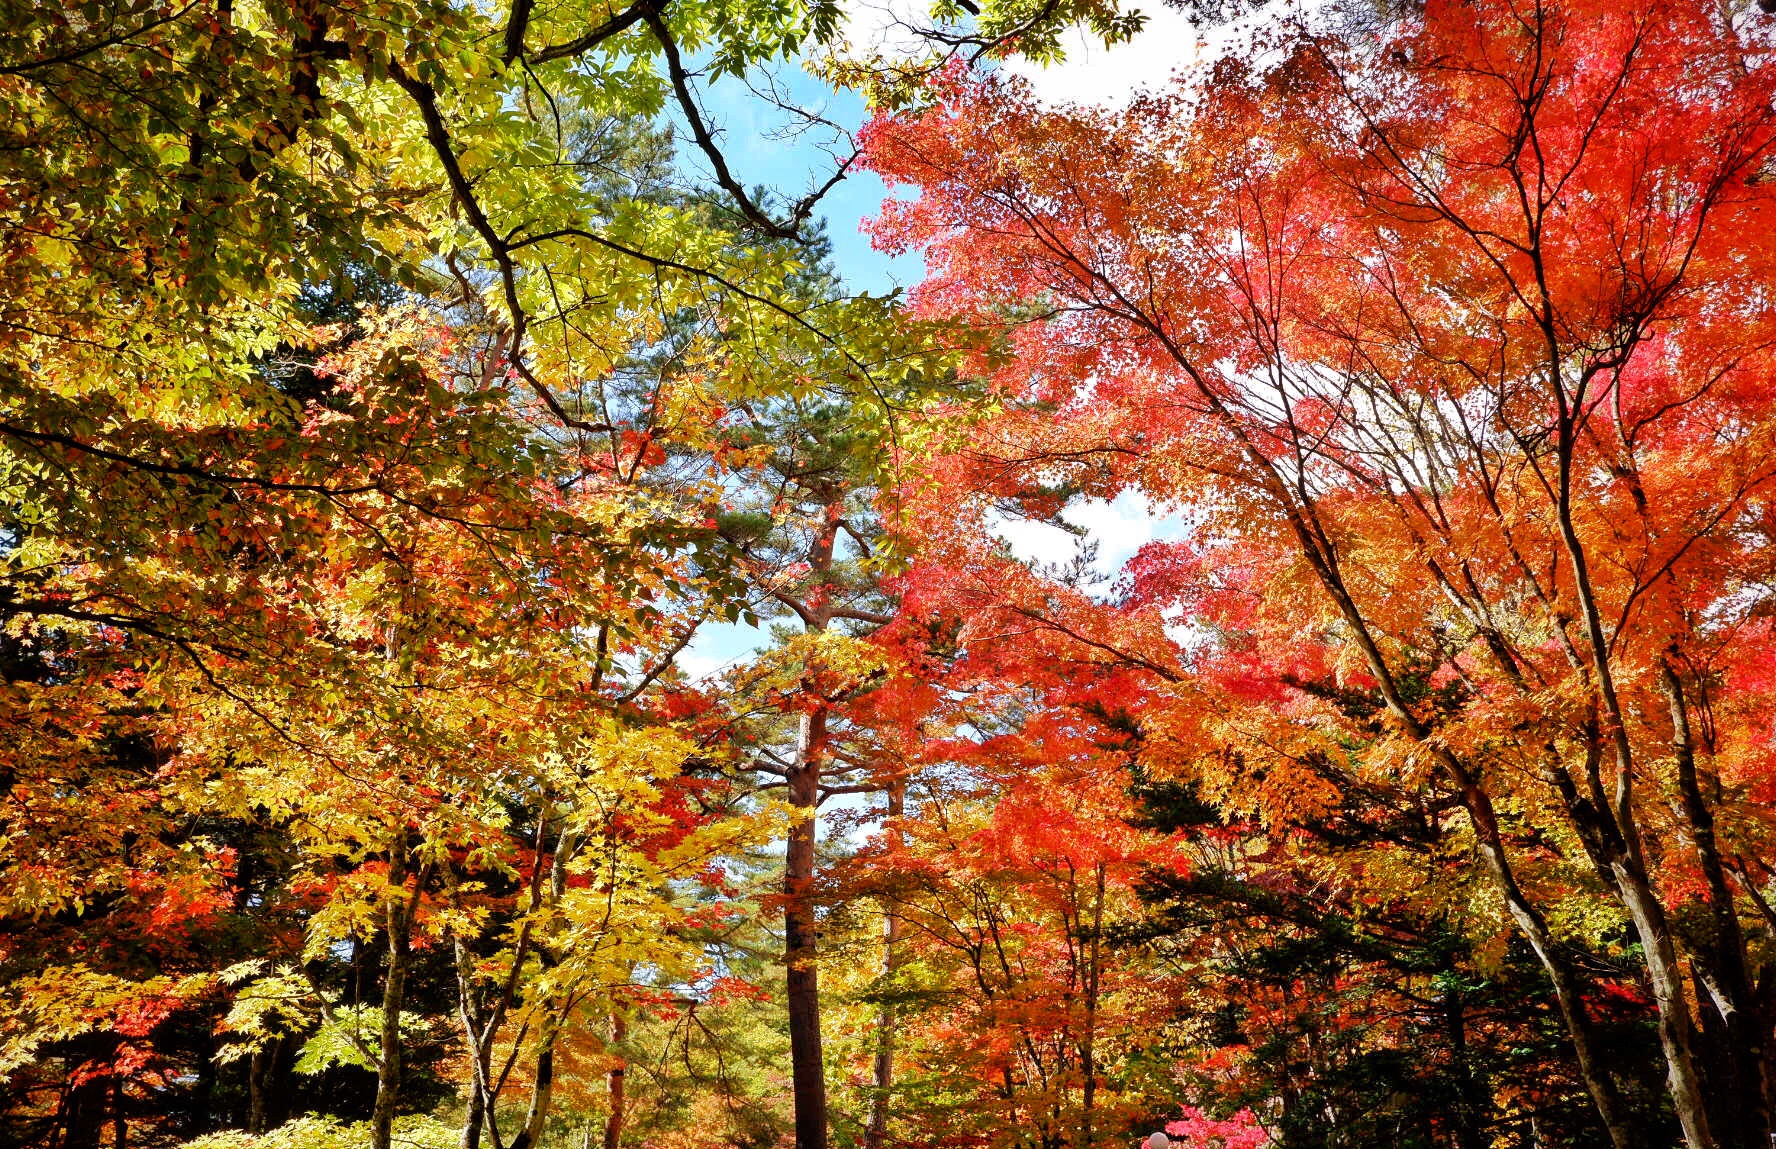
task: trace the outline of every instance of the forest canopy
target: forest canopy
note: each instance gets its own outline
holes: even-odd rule
[[[1156,14],[1110,0],[952,0],[880,10],[832,1],[0,0],[0,1143],[36,1146],[892,1149],[1239,1149],[1768,1148],[1776,1123],[1776,24],[1753,0],[1186,0]],[[869,179],[889,188],[865,229],[924,272],[884,293],[833,198]],[[1114,62],[1110,99],[1055,99],[1043,77],[1080,52]],[[1146,545],[1106,555],[1080,514],[1138,507]],[[1185,28],[1170,79],[1122,77],[1114,61]]]

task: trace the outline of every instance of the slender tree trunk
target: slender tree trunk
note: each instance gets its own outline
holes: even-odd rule
[[[371,1119],[371,1149],[391,1149],[392,1125],[400,1097],[402,1048],[399,1025],[404,1004],[406,978],[411,961],[411,931],[422,892],[430,872],[429,864],[420,869],[411,895],[406,892],[408,877],[408,835],[404,827],[397,835],[390,851],[389,878],[390,891],[386,905],[386,927],[388,935],[387,969],[382,1000],[383,1019],[380,1041],[377,1091]]]
[[[524,1130],[513,1140],[512,1149],[533,1149],[541,1144],[553,1093],[556,1046],[565,1019],[563,1013],[550,1009],[540,1033],[534,1080]],[[547,889],[547,902],[550,907],[558,907],[566,891],[567,868],[581,837],[564,822],[559,831],[553,853]],[[555,1003],[544,1001],[545,1008]]]
[[[878,1014],[877,1046],[874,1061],[874,1092],[864,1139],[864,1149],[884,1149],[891,1102],[897,1016],[892,1001],[884,1000]],[[894,904],[888,903],[884,911],[884,951],[882,983],[886,992],[892,993],[894,976],[898,968],[902,922]],[[897,776],[890,782],[887,794],[888,834],[891,848],[897,848],[901,842],[898,821],[904,814],[905,776]]]
[[[1634,762],[1626,721],[1615,687],[1610,648],[1590,580],[1588,560],[1572,521],[1570,490],[1575,431],[1564,411],[1558,448],[1559,478],[1555,511],[1561,539],[1572,567],[1572,578],[1591,655],[1596,695],[1601,702],[1615,756],[1614,816],[1625,849],[1613,862],[1610,874],[1642,944],[1643,958],[1658,1008],[1659,1036],[1667,1065],[1669,1091],[1689,1149],[1714,1149],[1716,1142],[1709,1127],[1706,1103],[1691,1044],[1692,1022],[1665,913],[1648,880],[1633,799]],[[1559,379],[1560,360],[1553,356],[1554,378]]]
[[[464,1125],[459,1144],[462,1149],[479,1149],[484,1124],[485,1110],[484,1096],[478,1082],[471,1081],[469,1098],[467,1102]],[[471,1050],[471,1057],[476,1055]]]
[[[524,1127],[513,1140],[511,1149],[533,1149],[541,1144],[544,1127],[551,1102],[555,1071],[555,1046],[560,1030],[559,1018],[551,1017],[539,1038],[540,1048],[537,1057],[534,1081]]]
[[[1457,1104],[1455,1108],[1455,1133],[1458,1149],[1486,1149],[1481,1131],[1485,1104],[1484,1093],[1474,1072],[1467,1041],[1465,1010],[1460,990],[1450,989],[1443,997],[1446,1030],[1450,1049],[1451,1067],[1457,1083]]]
[[[1569,963],[1564,959],[1541,911],[1529,900],[1517,882],[1504,845],[1490,798],[1451,755],[1443,764],[1460,789],[1464,808],[1474,829],[1483,863],[1506,897],[1508,912],[1536,955],[1553,986],[1558,1007],[1582,1077],[1615,1149],[1633,1149],[1641,1140],[1629,1124],[1618,1091],[1602,1060],[1583,995],[1583,987]]]
[[[816,817],[821,766],[826,751],[828,714],[823,704],[801,715],[794,768],[789,772],[788,793],[794,820],[790,828],[785,861],[785,952],[796,1149],[824,1149],[826,1138],[826,1105],[817,964],[818,948],[813,892],[816,839]]]
[[[1476,837],[1483,863],[1505,896],[1509,912],[1552,981],[1558,1005],[1584,1080],[1615,1149],[1629,1149],[1640,1142],[1627,1121],[1620,1097],[1598,1051],[1579,979],[1561,955],[1543,914],[1517,883],[1489,795],[1466,766],[1447,748],[1433,747],[1433,755],[1458,791]],[[1324,537],[1310,509],[1297,505],[1282,482],[1234,421],[1235,430],[1245,450],[1266,476],[1314,573],[1347,621],[1390,710],[1412,740],[1425,744],[1431,733],[1417,718],[1401,694],[1393,671],[1375,640],[1366,617],[1341,577],[1334,552],[1320,542]],[[1693,1144],[1690,1149],[1712,1149]]]
[[[1432,747],[1432,754],[1457,791],[1475,834],[1483,864],[1506,898],[1508,911],[1551,980],[1558,1006],[1586,1086],[1615,1149],[1632,1149],[1640,1138],[1631,1130],[1618,1092],[1597,1047],[1579,979],[1561,953],[1544,916],[1518,884],[1507,853],[1490,796],[1464,763],[1446,748]],[[1408,736],[1422,745],[1432,733],[1415,716],[1400,693],[1394,674],[1370,631],[1368,621],[1338,572],[1335,555],[1320,546],[1320,535],[1310,523],[1309,512],[1295,505],[1259,453],[1253,455],[1275,484],[1305,558],[1351,628],[1366,661],[1379,683],[1384,699]]]
[[[620,1149],[626,1113],[626,1063],[620,1051],[628,1032],[627,1019],[619,1009],[613,1009],[611,1015],[611,1048],[616,1051],[614,1063],[608,1074],[609,1113],[603,1135],[603,1149]]]
[[[1746,962],[1744,937],[1716,838],[1713,815],[1703,791],[1697,765],[1696,740],[1690,724],[1684,686],[1669,662],[1661,664],[1661,683],[1667,698],[1673,729],[1672,746],[1677,769],[1678,795],[1674,811],[1699,862],[1709,893],[1712,934],[1698,973],[1698,1007],[1706,1012],[1710,1000],[1721,1020],[1721,1062],[1731,1077],[1712,1090],[1722,1125],[1734,1130],[1728,1140],[1744,1149],[1768,1149],[1772,1140],[1772,1115],[1776,1108],[1767,1071],[1768,1026],[1763,1024]]]
[[[473,956],[461,934],[452,932],[452,943],[458,982],[458,1018],[464,1033],[470,1065],[469,1096],[467,1101],[463,1129],[459,1143],[460,1149],[479,1149],[485,1125],[487,1107],[488,1079],[491,1073],[492,1044],[487,1038],[478,990],[474,983]]]
[[[1101,946],[1103,915],[1106,886],[1106,866],[1100,861],[1095,868],[1095,890],[1090,937],[1086,941],[1087,966],[1084,985],[1086,1012],[1085,1030],[1080,1052],[1083,1072],[1082,1109],[1080,1149],[1089,1149],[1093,1143],[1096,1090],[1095,1036],[1101,983]]]
[[[451,935],[458,982],[458,1015],[470,1058],[470,1093],[460,1149],[478,1149],[484,1134],[491,1137],[495,1149],[503,1149],[496,1106],[505,1075],[496,1084],[493,1071],[494,1044],[506,1017],[516,1000],[522,968],[531,950],[535,914],[543,903],[547,829],[554,812],[553,798],[545,793],[540,805],[532,845],[533,861],[522,925],[514,942],[510,970],[496,992],[485,994],[476,982],[474,956],[464,936]],[[557,885],[564,879],[563,860],[558,856],[549,880]],[[443,872],[454,899],[457,893],[455,873],[447,868]],[[570,845],[564,832],[555,845],[557,855]]]
[[[265,1092],[265,1079],[275,1054],[275,1046],[272,1050],[256,1049],[250,1054],[248,1065],[248,1083],[249,1101],[246,1126],[248,1131],[255,1134],[264,1133],[267,1128],[267,1112]]]

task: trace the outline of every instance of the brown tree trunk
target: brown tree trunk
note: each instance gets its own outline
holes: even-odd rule
[[[874,1061],[874,1092],[864,1139],[864,1149],[883,1149],[886,1138],[893,1078],[896,1012],[891,1002],[884,999],[878,1014],[877,1046]],[[892,980],[899,964],[901,921],[894,904],[884,906],[884,952],[882,982],[886,991],[893,992]],[[900,838],[897,821],[904,815],[905,778],[897,775],[890,784],[887,793],[888,833],[892,847],[898,847]]]
[[[796,1149],[824,1149],[826,1140],[826,1105],[817,964],[817,925],[813,893],[816,839],[816,817],[821,766],[826,751],[828,715],[825,705],[818,705],[800,718],[795,762],[788,778],[788,798],[793,811],[785,858],[785,952]]]
[[[1454,1113],[1455,1138],[1458,1149],[1485,1149],[1486,1143],[1482,1135],[1485,1104],[1485,1094],[1475,1076],[1467,1042],[1465,1010],[1461,992],[1452,988],[1445,993],[1442,1002],[1450,1050],[1451,1066],[1457,1085],[1457,1102]]]
[[[255,1049],[249,1057],[248,1074],[249,1104],[247,1118],[247,1131],[256,1134],[265,1132],[268,1124],[267,1103],[265,1092],[265,1081],[275,1059],[276,1049],[275,1044],[268,1048]]]
[[[458,1014],[470,1060],[470,1093],[460,1148],[478,1149],[484,1133],[490,1136],[496,1148],[503,1145],[495,1106],[506,1077],[503,1072],[494,1080],[493,1051],[508,1012],[516,1002],[522,968],[532,948],[533,917],[543,903],[546,868],[554,889],[564,879],[562,851],[572,847],[565,832],[557,839],[554,869],[544,867],[547,828],[554,813],[553,799],[545,793],[539,809],[533,840],[533,860],[524,921],[514,942],[511,968],[496,992],[486,993],[476,984],[474,956],[465,937],[453,933],[452,940],[458,983]],[[454,900],[458,892],[455,873],[447,868],[443,872]]]
[[[609,1112],[603,1135],[603,1149],[620,1149],[621,1141],[626,1114],[626,1062],[622,1057],[620,1049],[627,1036],[628,1027],[626,1018],[620,1010],[613,1009],[611,1016],[611,1047],[616,1058],[608,1076]]]
[[[1087,960],[1084,982],[1086,1014],[1085,1030],[1080,1048],[1083,1076],[1080,1149],[1089,1149],[1093,1142],[1096,1092],[1096,1076],[1095,1039],[1101,980],[1101,944],[1106,881],[1106,866],[1100,861],[1095,868],[1095,891],[1090,935],[1084,947]]]
[[[827,1120],[818,977],[818,927],[814,899],[818,807],[823,770],[829,753],[831,706],[828,701],[810,692],[798,722],[795,752],[786,776],[788,798],[793,818],[786,845],[784,880],[786,989],[791,1055],[795,1149],[825,1149]],[[823,509],[824,520],[811,543],[807,562],[814,578],[821,581],[831,574],[843,509],[842,497],[829,492]],[[826,601],[787,601],[802,619],[806,633],[825,632],[834,617]]]
[[[401,1081],[402,1049],[399,1025],[404,1004],[405,982],[411,959],[411,931],[430,870],[429,863],[418,872],[411,895],[406,892],[408,877],[408,835],[404,827],[397,835],[390,851],[389,878],[390,891],[386,905],[386,927],[388,935],[387,969],[382,1000],[383,1013],[378,1064],[378,1082],[371,1122],[371,1149],[391,1149],[393,1121],[398,1104]]]
[[[556,1045],[565,1019],[563,1013],[550,1008],[540,1034],[534,1081],[524,1128],[513,1141],[512,1149],[533,1149],[542,1143],[544,1128],[551,1104],[555,1074]],[[552,908],[559,905],[565,893],[568,867],[580,838],[563,824],[559,832],[553,853],[548,886],[547,902]],[[552,1007],[555,1003],[545,1002],[545,1007]]]
[[[62,1097],[61,1110],[63,1136],[58,1145],[58,1149],[96,1149],[100,1146],[105,1114],[108,1108],[106,1097],[108,1083],[102,1078],[93,1078],[68,1089]]]
[[[1717,843],[1713,815],[1702,789],[1697,763],[1696,740],[1690,724],[1684,685],[1668,662],[1661,665],[1661,682],[1669,705],[1673,731],[1672,746],[1677,769],[1678,795],[1674,810],[1697,857],[1709,892],[1712,935],[1700,961],[1698,1007],[1706,1012],[1711,1001],[1721,1020],[1721,1062],[1730,1079],[1716,1083],[1711,1093],[1719,1104],[1717,1122],[1731,1143],[1744,1149],[1767,1149],[1772,1140],[1772,1115],[1776,1108],[1767,1071],[1767,1026],[1762,1022],[1746,960],[1744,936]]]

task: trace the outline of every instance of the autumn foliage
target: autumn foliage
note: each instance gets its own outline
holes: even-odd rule
[[[987,335],[977,359],[1006,413],[969,422],[965,447],[944,459],[922,515],[980,522],[994,503],[1058,487],[1104,497],[1132,490],[1190,517],[1187,540],[1146,548],[1107,601],[1011,583],[966,555],[931,555],[983,596],[961,640],[1013,626],[1146,681],[1137,719],[1146,770],[1190,785],[1221,812],[1288,839],[1370,794],[1424,809],[1425,829],[1471,858],[1468,935],[1511,928],[1544,967],[1580,1074],[1614,1143],[1640,1138],[1598,1027],[1607,1009],[1576,951],[1623,945],[1615,972],[1652,998],[1674,1112],[1688,1144],[1760,1144],[1768,1132],[1767,1013],[1753,993],[1763,974],[1768,693],[1740,668],[1763,664],[1770,490],[1768,169],[1773,126],[1766,55],[1702,6],[1438,4],[1375,39],[1286,34],[1195,88],[1138,99],[1123,113],[1040,108],[1015,83],[958,76],[929,109],[873,126],[871,162],[920,194],[887,207],[878,235],[925,251],[930,273],[915,306]],[[1398,842],[1342,862],[1359,902],[1455,893],[1409,871],[1422,843]]]
[[[632,6],[93,4],[59,15],[0,5],[19,42],[0,52],[0,216],[0,1140],[48,1146],[733,1146],[1124,1149],[1157,1129],[1189,1149],[1564,1146],[1766,1149],[1776,1128],[1776,101],[1776,31],[1744,3],[1438,0],[1253,15],[1213,61],[1116,105],[1054,105],[999,62],[1050,57],[1069,21],[1115,41],[1139,23],[1107,4],[937,6],[903,59],[843,54],[832,7],[643,1]],[[877,101],[856,159],[896,188],[871,227],[880,247],[923,255],[926,275],[904,300],[849,293],[809,222],[818,199],[747,190],[698,93],[796,55]],[[1109,568],[1088,549],[1034,558],[1008,543],[1102,505],[1144,508],[1153,539]],[[744,634],[751,649],[718,666],[703,643]],[[1185,5],[1210,24],[1238,5]]]

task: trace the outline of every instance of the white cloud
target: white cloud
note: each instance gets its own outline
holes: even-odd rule
[[[1142,546],[1157,540],[1181,538],[1188,529],[1188,522],[1179,514],[1155,505],[1140,492],[1129,490],[1121,493],[1113,500],[1090,499],[1065,512],[1068,520],[1085,529],[1088,537],[1098,543],[1097,568],[1107,575],[1118,573]]]
[[[1196,66],[1204,54],[1199,32],[1182,13],[1164,6],[1143,10],[1148,19],[1141,32],[1129,42],[1108,47],[1096,41],[1084,29],[1071,29],[1064,38],[1066,55],[1061,62],[1044,67],[1020,59],[1008,63],[1005,70],[1027,78],[1038,98],[1050,104],[1072,103],[1122,106],[1140,92],[1165,86],[1175,71]]]
[[[1077,555],[1082,544],[1096,542],[1098,549],[1092,569],[1106,579],[1114,578],[1141,547],[1152,541],[1182,538],[1189,530],[1189,521],[1183,513],[1158,506],[1138,491],[1125,490],[1112,500],[1097,498],[1077,501],[1063,512],[1064,520],[1086,532],[1082,538],[1050,524],[1020,519],[1003,519],[993,529],[1008,544],[1014,556],[1025,562],[1052,564],[1069,562]]]
[[[844,56],[855,59],[865,59],[877,53],[887,56],[918,55],[924,45],[914,30],[929,24],[928,5],[924,0],[842,0],[844,15]]]
[[[1053,103],[1123,104],[1141,89],[1163,86],[1176,69],[1193,66],[1201,56],[1200,35],[1184,15],[1166,6],[1143,9],[1148,22],[1132,41],[1107,48],[1079,27],[1064,34],[1065,60],[1046,68],[1015,59],[1003,65],[1007,71],[1028,78],[1040,99]],[[919,55],[924,46],[914,29],[930,25],[926,0],[844,0],[844,55],[860,60],[880,51],[884,56]]]

